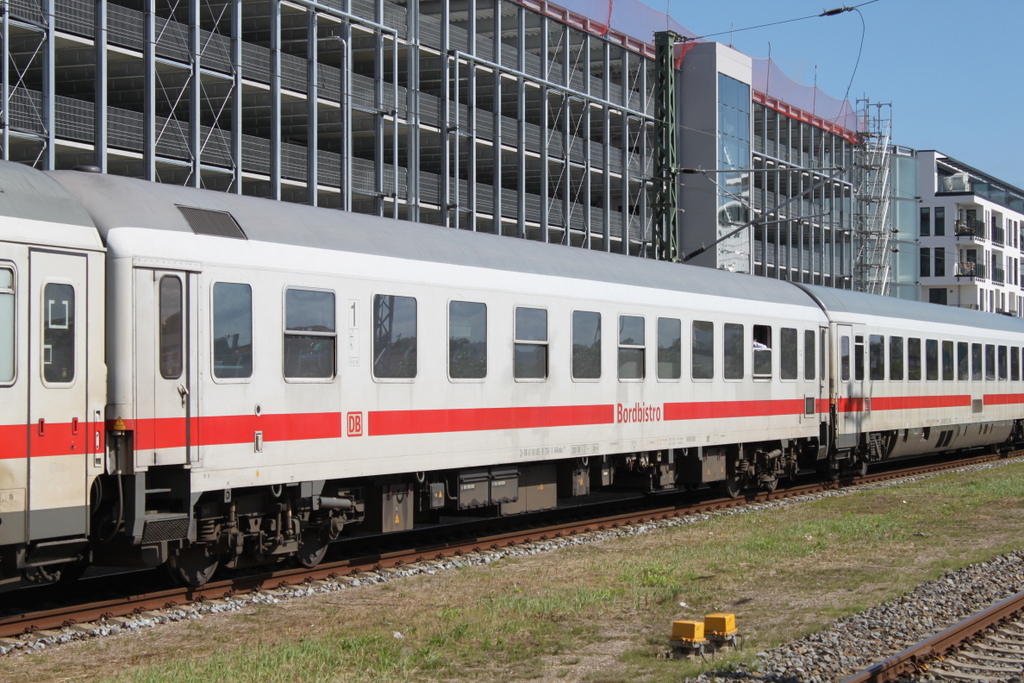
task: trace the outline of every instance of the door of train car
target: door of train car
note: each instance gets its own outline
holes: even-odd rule
[[[837,376],[836,401],[838,426],[837,447],[841,449],[856,447],[859,443],[863,420],[869,407],[869,398],[865,396],[865,334],[863,326],[839,324],[837,328],[836,340]]]
[[[103,378],[88,378],[87,346],[90,312],[88,308],[88,262],[85,254],[32,250],[29,256],[29,347],[28,351],[29,419],[28,500],[27,541],[81,535],[88,532],[87,470],[88,442],[88,382]]]
[[[22,245],[0,242],[0,444],[4,444],[0,454],[0,547],[23,543],[25,538],[28,450],[27,436],[28,414],[28,381],[24,367],[28,333],[26,307],[28,249]]]
[[[197,401],[197,364],[192,356],[196,348],[196,274],[185,271],[138,268],[134,271],[135,293],[135,370],[136,396],[135,457],[140,466],[196,464],[199,450],[195,447],[195,421]]]

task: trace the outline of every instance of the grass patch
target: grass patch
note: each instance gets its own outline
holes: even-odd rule
[[[749,647],[714,661],[716,670],[751,661],[758,650],[806,635],[837,619],[882,602],[944,572],[1022,547],[1024,536],[1024,465],[1015,463],[979,472],[941,476],[911,484],[865,491],[755,513],[722,515],[701,523],[542,555],[326,595],[160,629],[134,636],[82,643],[42,655],[0,661],[0,678],[14,683],[81,678],[131,683],[234,681],[457,681],[580,680],[592,683],[638,679],[652,683],[675,681],[708,668],[707,664],[662,660],[672,619],[699,618],[711,611],[733,611]]]

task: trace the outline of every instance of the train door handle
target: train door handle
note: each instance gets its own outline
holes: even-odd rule
[[[190,393],[188,388],[183,384],[178,384],[177,390],[181,398],[182,406],[183,408],[186,407],[187,397]]]

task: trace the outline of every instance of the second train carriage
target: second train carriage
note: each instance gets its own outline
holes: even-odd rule
[[[308,565],[320,560],[328,541],[342,533],[398,531],[458,511],[510,514],[554,507],[559,499],[624,485],[653,491],[721,482],[733,496],[749,487],[774,488],[780,478],[815,469],[834,475],[859,471],[876,460],[1018,442],[1024,398],[1024,324],[1016,319],[477,234],[89,173],[35,171],[3,165],[0,171],[49,187],[59,183],[88,213],[50,218],[77,226],[39,231],[69,241],[58,250],[88,252],[88,280],[72,290],[90,302],[88,324],[68,333],[92,379],[80,415],[65,416],[100,434],[94,396],[107,394],[102,442],[58,476],[32,465],[42,442],[14,440],[1,459],[0,576],[10,587],[23,570],[54,579],[57,568],[79,558],[105,564],[170,565],[181,579],[199,585],[222,563],[232,567],[295,556]],[[18,371],[0,392],[16,400],[41,371],[47,331],[29,312],[44,309],[48,291],[14,258],[15,286],[0,291],[19,313],[13,340]],[[54,516],[42,494],[72,481],[73,490],[59,530],[42,522]],[[21,399],[13,413],[4,401],[5,433],[32,432],[34,413]],[[0,223],[0,249],[18,249],[20,223]],[[11,534],[12,519],[49,529],[48,535]],[[18,484],[35,493],[24,504],[9,501]],[[47,558],[50,571],[33,570],[32,558]]]

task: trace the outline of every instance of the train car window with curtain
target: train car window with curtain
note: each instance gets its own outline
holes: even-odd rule
[[[183,361],[182,288],[181,280],[177,276],[167,275],[161,277],[159,285],[160,354],[159,363],[161,376],[165,379],[179,379],[183,370]]]
[[[883,335],[869,335],[869,379],[873,381],[880,381],[885,379],[885,340]]]
[[[601,316],[599,312],[583,311],[573,311],[572,322],[572,378],[577,379],[599,379],[601,375]]]
[[[253,360],[252,333],[252,299],[251,288],[248,284],[225,283],[214,283],[213,288],[213,373],[216,378],[248,378],[252,376]]]
[[[482,303],[451,301],[449,305],[449,378],[454,379],[484,379],[487,373],[487,306]]]
[[[42,365],[44,381],[50,383],[71,383],[75,378],[75,292],[73,286],[68,284],[49,283],[44,286],[43,301],[43,352]]]
[[[672,318],[658,318],[658,379],[677,380],[681,378],[681,320]]]
[[[547,310],[533,308],[517,307],[515,311],[514,338],[514,379],[539,380],[547,379],[548,374],[548,331]]]
[[[815,373],[816,365],[816,336],[814,330],[805,330],[804,335],[805,339],[804,344],[804,380],[812,380],[816,379]]]
[[[957,342],[957,379],[960,381],[967,381],[970,377],[970,370],[969,345],[965,342]]]
[[[972,368],[971,381],[982,381],[983,375],[983,354],[982,345],[979,343],[974,343],[971,347]]]
[[[903,381],[904,377],[904,338],[900,336],[893,336],[889,338],[889,379],[892,381]]]
[[[952,341],[943,341],[941,346],[942,374],[943,381],[952,381],[954,378],[954,345]]]
[[[374,377],[382,379],[414,379],[417,374],[417,300],[411,297],[388,295],[374,295],[373,306],[374,333],[373,350],[373,365]]]
[[[287,289],[285,295],[284,366],[285,378],[330,379],[335,376],[336,360],[335,296],[333,292],[312,290]]]
[[[706,321],[694,321],[692,327],[692,368],[691,373],[693,379],[713,379],[714,375],[714,323]]]
[[[908,338],[908,353],[907,370],[908,380],[913,381],[921,381],[922,375],[921,340],[918,338]]]
[[[641,380],[645,378],[645,318],[637,316],[624,316],[619,316],[618,376],[620,380]]]
[[[746,355],[746,346],[744,342],[744,328],[743,324],[725,323],[724,328],[724,378],[733,380],[744,379],[744,359]]]
[[[799,359],[798,352],[798,333],[796,329],[790,328],[781,328],[780,333],[780,378],[786,380],[797,380]]]
[[[15,376],[15,305],[14,272],[12,268],[6,267],[0,267],[0,383],[12,383]]]
[[[985,381],[995,381],[996,377],[996,358],[995,345],[991,344],[985,344]]]
[[[1007,346],[1001,345],[997,348],[998,354],[998,362],[997,366],[998,370],[998,379],[1005,382],[1008,378]]]

